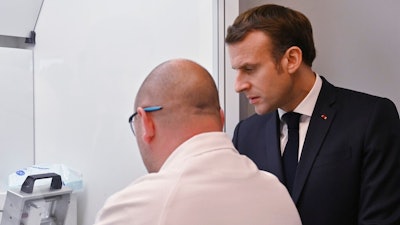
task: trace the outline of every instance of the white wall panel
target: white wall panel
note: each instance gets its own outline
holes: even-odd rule
[[[226,46],[224,45],[223,57],[224,63],[223,67],[224,69],[224,81],[223,81],[225,89],[224,96],[226,112],[226,123],[225,128],[227,133],[232,137],[236,126],[239,121],[240,117],[240,113],[239,109],[240,105],[239,98],[239,94],[236,93],[234,89],[234,84],[236,77],[229,60],[229,57]],[[223,30],[221,39],[224,41],[226,34],[227,27],[232,24],[235,19],[239,13],[239,0],[224,0],[224,17]],[[219,52],[222,54],[222,51]]]
[[[155,0],[151,1],[133,0],[60,0],[44,2],[39,20],[36,27],[37,43],[34,50],[35,60],[35,81],[36,163],[63,163],[70,167],[83,173],[85,189],[78,197],[78,225],[88,225],[93,223],[95,215],[109,195],[124,187],[138,177],[146,173],[133,136],[129,128],[128,118],[133,111],[133,102],[137,89],[150,70],[163,61],[172,58],[190,58],[205,66],[209,71],[213,71],[213,48],[212,1],[196,0]]]
[[[30,31],[34,30],[43,0],[0,0],[0,35],[12,36],[21,37],[29,37]]]
[[[3,208],[5,198],[5,194],[8,187],[8,175],[25,166],[33,164],[34,158],[34,132],[33,109],[33,63],[31,50],[26,50],[0,47],[0,212]],[[0,214],[0,222],[1,220],[1,212]]]
[[[0,155],[0,192],[5,192],[8,188],[8,175],[22,167],[33,163],[34,144],[33,123],[33,68],[32,51],[28,50],[8,48],[4,48],[0,47]]]

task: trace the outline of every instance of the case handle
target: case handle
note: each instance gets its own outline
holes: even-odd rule
[[[41,174],[31,175],[27,177],[21,187],[21,191],[27,193],[31,193],[33,192],[34,182],[39,179],[52,178],[50,188],[52,190],[57,189],[61,189],[62,185],[62,183],[61,176],[55,173],[44,173],[46,174]]]

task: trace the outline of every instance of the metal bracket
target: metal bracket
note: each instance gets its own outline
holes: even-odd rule
[[[29,37],[25,38],[25,43],[34,44],[36,43],[36,35],[35,31],[30,31],[30,33]]]

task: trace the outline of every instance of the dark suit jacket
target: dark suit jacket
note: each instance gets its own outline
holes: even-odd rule
[[[297,171],[292,194],[293,199],[298,209],[304,225],[359,225],[363,224],[392,225],[400,225],[400,122],[398,113],[394,104],[390,100],[336,87],[332,85],[323,78],[323,84],[310,121]],[[254,161],[260,169],[273,173],[282,181],[282,171],[279,135],[279,119],[277,111],[264,115],[254,115],[240,122],[235,129],[233,141],[240,153],[246,155]]]

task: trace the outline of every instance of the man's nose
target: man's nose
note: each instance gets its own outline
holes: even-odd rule
[[[250,85],[246,79],[245,79],[243,75],[239,74],[241,73],[239,71],[238,73],[235,80],[235,91],[239,93],[240,92],[242,92],[246,90],[250,87]]]

